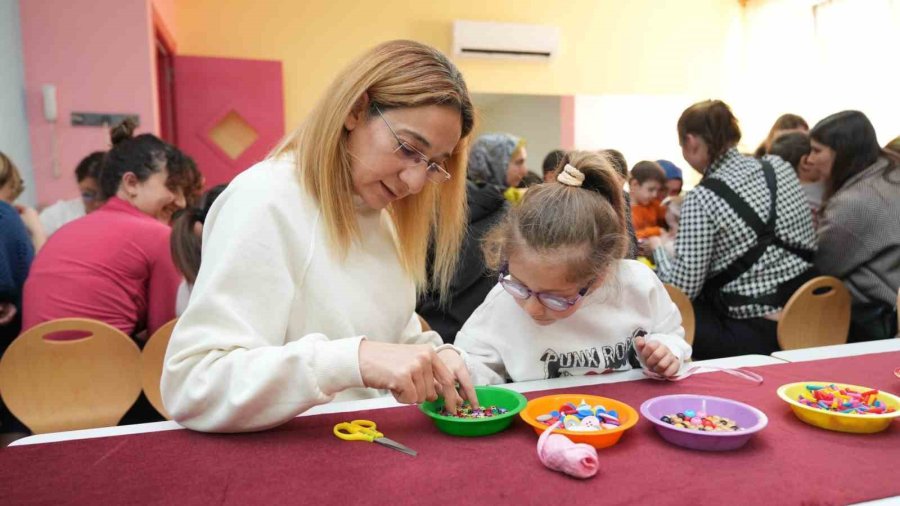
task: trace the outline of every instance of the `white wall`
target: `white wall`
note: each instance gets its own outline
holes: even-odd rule
[[[735,55],[741,70],[732,74],[732,81],[723,92],[740,120],[744,135],[743,149],[753,150],[766,135],[775,119],[784,113],[800,114],[812,126],[827,115],[847,109],[861,110],[872,121],[882,146],[900,133],[900,68],[895,61],[900,42],[900,0],[834,0],[818,3],[796,0],[750,0],[746,6],[740,31],[742,52]]]
[[[25,190],[19,201],[33,206],[36,199],[25,106],[25,86],[19,18],[18,0],[0,0],[0,150],[9,157],[18,168],[25,183]]]
[[[699,179],[699,175],[683,160],[677,134],[677,121],[684,109],[699,99],[678,95],[616,95],[594,96],[577,95],[575,99],[575,148],[581,150],[617,149],[624,155],[629,165],[629,169],[642,160],[667,159],[682,169],[686,188],[692,187]]]
[[[478,133],[506,132],[524,138],[526,142],[527,157],[527,167],[538,175],[542,174],[541,166],[544,158],[549,152],[561,147],[560,126],[560,96],[485,94],[473,94],[473,101],[478,111]]]

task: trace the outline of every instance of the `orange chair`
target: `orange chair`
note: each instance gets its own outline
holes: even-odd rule
[[[13,341],[0,361],[0,392],[9,410],[36,434],[116,425],[140,395],[140,350],[130,337],[119,330],[102,322],[78,318],[66,318],[43,323],[24,332]],[[63,333],[78,336],[73,339],[59,340]]]
[[[851,296],[839,279],[829,276],[821,276],[812,279],[800,287],[791,297],[785,305],[777,327],[778,344],[784,350],[839,344],[847,342],[850,320]]]
[[[688,344],[693,344],[695,329],[695,314],[691,300],[679,289],[673,285],[669,284],[664,284],[669,296],[678,308],[682,317],[682,323],[685,333],[685,339]]]
[[[151,404],[160,414],[168,420],[172,419],[162,401],[160,387],[161,376],[167,347],[177,320],[174,319],[156,330],[144,346],[141,356],[141,376],[144,393]]]

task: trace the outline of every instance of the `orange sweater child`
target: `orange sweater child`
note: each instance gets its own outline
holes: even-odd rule
[[[650,161],[641,161],[632,168],[630,175],[629,184],[632,218],[636,235],[638,239],[661,235],[666,223],[665,219],[666,209],[660,203],[658,196],[661,190],[665,189],[666,181],[665,172],[658,163]]]
[[[632,218],[637,238],[642,239],[649,237],[661,235],[664,229],[665,222],[666,208],[660,204],[659,200],[655,199],[643,206],[632,201],[631,209],[632,213]]]

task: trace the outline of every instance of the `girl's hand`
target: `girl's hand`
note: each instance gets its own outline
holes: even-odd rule
[[[648,369],[665,377],[675,376],[680,368],[680,361],[665,345],[657,341],[646,342],[643,337],[637,337],[634,342],[636,349],[642,360]]]
[[[363,340],[359,348],[359,368],[365,387],[389,390],[398,402],[409,404],[420,403],[437,399],[439,391],[443,395],[448,408],[461,405],[462,401],[455,387],[456,378],[437,355],[431,345],[419,345],[384,343],[375,341]]]
[[[456,381],[459,385],[459,391],[462,395],[462,399],[468,400],[473,408],[479,407],[476,393],[467,368],[465,363],[459,353],[452,349],[448,348],[438,353],[438,356],[454,376]],[[461,404],[452,406],[445,401],[445,408],[449,411],[456,412]]]

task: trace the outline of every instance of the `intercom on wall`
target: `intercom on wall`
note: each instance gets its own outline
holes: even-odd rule
[[[43,111],[45,120],[52,123],[57,121],[58,116],[56,91],[56,86],[51,84],[46,84],[42,86],[43,106]]]

